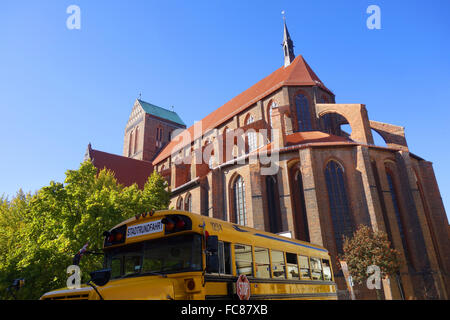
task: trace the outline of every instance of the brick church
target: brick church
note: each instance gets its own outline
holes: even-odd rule
[[[135,183],[141,188],[154,169],[170,183],[171,207],[233,222],[238,224],[289,236],[327,247],[332,257],[340,296],[345,297],[347,285],[335,258],[342,250],[342,236],[351,236],[358,225],[363,224],[386,232],[394,247],[400,252],[405,263],[397,277],[383,282],[385,297],[396,299],[450,299],[450,256],[449,225],[431,162],[410,152],[403,127],[371,120],[363,103],[336,104],[334,93],[321,81],[301,55],[295,56],[293,43],[285,23],[283,45],[284,65],[188,128],[176,112],[153,105],[140,99],[136,100],[125,128],[123,156],[95,150],[89,144],[86,156],[99,170],[105,167],[115,172],[117,180],[126,186]],[[376,298],[375,294],[360,286],[355,286],[356,298]],[[375,131],[385,142],[384,146],[375,145],[373,135]]]

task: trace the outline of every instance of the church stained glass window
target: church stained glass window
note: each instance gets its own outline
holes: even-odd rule
[[[295,97],[295,101],[297,116],[298,127],[298,131],[312,131],[311,116],[308,100],[306,96],[302,94],[300,94]]]
[[[332,223],[334,231],[337,250],[340,254],[343,252],[343,236],[351,237],[353,232],[353,223],[349,206],[346,188],[344,178],[344,171],[341,165],[335,161],[331,160],[327,165],[325,171],[325,175],[329,200]]]
[[[406,259],[409,261],[409,256],[406,236],[405,233],[405,229],[401,215],[400,209],[398,201],[398,197],[394,183],[394,180],[392,174],[389,169],[386,168],[387,182],[388,180],[389,189],[392,201],[394,207],[394,211],[402,243],[403,246]]]
[[[176,209],[178,210],[182,210],[183,198],[181,197],[179,197],[177,201]]]
[[[191,194],[188,194],[185,199],[185,211],[192,212],[192,198]]]
[[[257,149],[257,135],[254,129],[249,129],[247,134],[248,144],[248,152],[251,152]],[[254,119],[252,115],[249,115],[246,121],[246,125],[250,124],[254,122]]]
[[[234,184],[233,188],[234,192],[234,211],[235,219],[236,223],[244,226],[247,225],[246,207],[245,194],[245,185],[244,181],[240,175],[235,181]]]

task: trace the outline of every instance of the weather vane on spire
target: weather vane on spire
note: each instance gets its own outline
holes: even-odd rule
[[[285,14],[285,10],[282,10],[281,13],[283,16],[283,20],[285,23],[286,19]]]
[[[141,91],[139,94],[139,98],[137,99],[141,100],[141,95],[142,97]]]

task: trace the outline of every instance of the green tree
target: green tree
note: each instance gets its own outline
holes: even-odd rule
[[[354,282],[360,284],[365,284],[370,275],[367,272],[369,266],[375,265],[379,267],[382,279],[393,276],[398,272],[401,264],[400,256],[397,250],[391,248],[391,244],[385,232],[379,231],[375,232],[370,228],[364,225],[360,225],[354,233],[352,238],[344,238],[343,254],[339,258],[347,263],[349,272]],[[381,299],[381,289],[376,291],[378,299]]]
[[[18,250],[24,245],[21,232],[24,227],[24,214],[30,201],[31,195],[25,195],[20,189],[14,198],[10,202],[4,197],[0,198],[0,298],[2,298],[6,292],[6,288],[11,284],[11,280],[18,277],[15,271],[15,267],[21,258]]]
[[[143,203],[146,208],[150,208],[154,210],[158,210],[161,208],[167,208],[170,202],[170,194],[168,191],[168,185],[166,180],[160,175],[155,171],[150,175],[150,176],[145,186],[144,185],[143,195],[144,203]]]
[[[65,183],[51,182],[49,186],[43,187],[32,196],[20,192],[10,201],[0,198],[0,297],[7,298],[4,291],[14,278],[26,278],[26,284],[18,295],[22,299],[37,299],[45,292],[60,287],[65,287],[67,278],[66,268],[72,264],[73,255],[88,242],[90,250],[100,251],[103,241],[102,233],[124,220],[144,211],[166,209],[169,204],[169,194],[166,181],[155,172],[150,176],[143,190],[139,189],[136,184],[126,187],[119,184],[111,171],[105,170],[98,171],[90,161],[81,164],[79,170],[67,170]],[[89,272],[102,267],[103,256],[92,256],[81,259],[82,281],[87,282]]]

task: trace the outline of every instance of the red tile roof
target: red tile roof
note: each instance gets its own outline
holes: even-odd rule
[[[119,183],[126,186],[130,186],[135,183],[137,184],[140,189],[143,189],[148,178],[153,171],[153,166],[151,162],[139,160],[121,156],[92,149],[89,144],[87,155],[97,169],[101,170],[105,168],[114,172],[116,178]]]
[[[209,130],[217,127],[248,107],[268,95],[277,90],[283,86],[312,86],[317,85],[332,94],[325,86],[305,61],[301,55],[298,55],[289,67],[282,67],[229,101],[225,104],[208,115],[202,121],[202,130],[201,134],[205,133]],[[177,138],[173,139],[159,154],[152,163],[155,165],[167,158],[173,153],[179,150],[187,144],[180,144],[181,140],[181,134]],[[191,142],[200,136],[194,137],[194,126],[190,126],[187,130],[190,135]]]
[[[296,132],[285,137],[285,146],[280,148],[289,149],[289,147],[305,145],[324,146],[329,146],[349,144],[355,145],[355,142],[345,137],[338,136],[318,131],[311,131],[307,132]],[[258,153],[272,150],[274,144],[270,143],[253,152]]]
[[[311,143],[330,142],[354,142],[347,138],[339,136],[333,135],[318,131],[311,131],[307,132],[297,132],[286,136],[286,146],[301,144]]]

